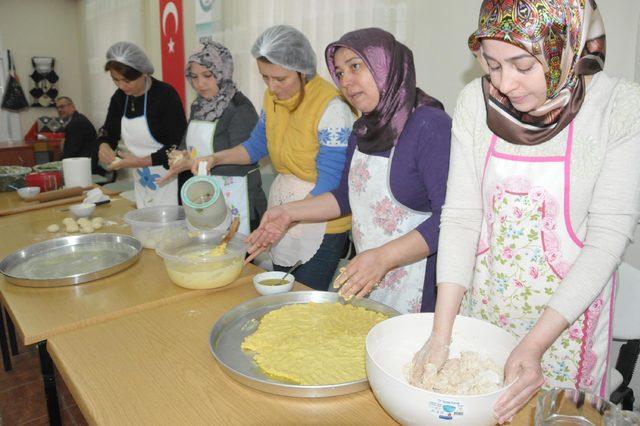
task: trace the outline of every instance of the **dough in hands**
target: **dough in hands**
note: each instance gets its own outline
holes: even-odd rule
[[[53,233],[57,232],[60,230],[60,226],[56,224],[52,224],[48,226],[47,229],[48,232]]]

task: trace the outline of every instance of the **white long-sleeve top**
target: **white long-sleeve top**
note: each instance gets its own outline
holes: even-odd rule
[[[548,305],[561,314],[569,323],[573,323],[587,308],[602,290],[617,267],[626,248],[633,237],[640,213],[640,85],[622,79],[610,77],[601,72],[594,76],[588,86],[583,105],[574,120],[574,132],[571,161],[570,194],[570,218],[577,235],[584,240],[584,245],[574,263]],[[456,283],[469,289],[473,282],[473,270],[483,214],[481,185],[484,163],[492,134],[486,123],[486,112],[480,78],[468,84],[459,95],[453,121],[450,165],[446,200],[442,211],[437,276],[438,283]],[[523,156],[564,156],[568,127],[547,142],[534,146],[513,145],[498,138],[496,151]]]

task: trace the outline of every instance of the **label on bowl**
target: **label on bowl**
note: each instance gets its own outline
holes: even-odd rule
[[[464,404],[458,401],[454,400],[448,400],[439,398],[434,401],[430,401],[428,409],[430,413],[434,414],[438,419],[445,420],[452,420],[456,417],[462,417],[464,414]]]

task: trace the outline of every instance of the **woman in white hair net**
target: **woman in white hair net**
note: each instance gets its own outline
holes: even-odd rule
[[[270,189],[267,205],[272,206],[316,196],[334,189],[338,186],[345,163],[347,143],[355,117],[334,86],[316,74],[316,56],[307,38],[295,28],[283,24],[268,29],[259,36],[251,50],[266,86],[260,118],[249,139],[241,145],[203,157],[209,168],[227,164],[251,164],[268,155],[275,170],[278,174]],[[341,256],[348,242],[347,234],[350,228],[350,215],[327,222],[297,224],[289,229],[280,241],[270,248],[275,270],[284,270],[300,260],[304,263],[294,273],[295,279],[317,290],[327,290]]]
[[[134,185],[137,207],[178,204],[178,185],[175,181],[163,186],[156,185],[156,180],[168,172],[168,162],[167,151],[170,147],[179,145],[186,128],[186,119],[182,103],[176,90],[168,84],[151,77],[154,68],[145,53],[135,44],[127,42],[118,42],[109,48],[106,55],[105,71],[109,72],[113,81],[118,88],[111,99],[106,119],[98,135],[100,161],[111,170],[130,168],[134,169]],[[125,149],[121,150],[117,149],[119,139],[123,141]]]

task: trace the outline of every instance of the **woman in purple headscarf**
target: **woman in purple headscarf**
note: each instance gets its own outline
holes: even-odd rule
[[[435,302],[435,265],[441,207],[444,201],[449,159],[451,119],[443,110],[442,104],[417,88],[412,52],[387,32],[376,27],[350,32],[327,47],[325,54],[330,73],[347,101],[362,114],[354,124],[347,151],[347,164],[338,189],[313,199],[279,206],[267,211],[259,228],[249,237],[250,251],[254,256],[276,241],[289,226],[300,221],[318,221],[352,213],[352,235],[358,254],[341,273],[334,284],[345,298],[368,296],[372,299],[388,305],[403,313],[434,310]]]

